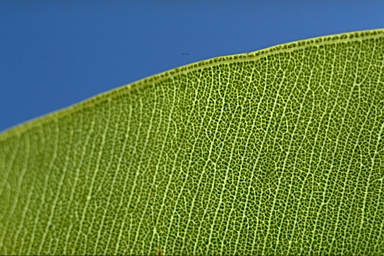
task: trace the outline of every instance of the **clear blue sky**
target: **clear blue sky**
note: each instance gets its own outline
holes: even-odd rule
[[[384,1],[314,1],[306,0],[294,1],[182,1],[64,1],[33,1],[1,0],[0,5],[0,131],[31,119],[68,106],[100,93],[157,73],[197,61],[218,56],[252,51],[287,42],[313,37],[350,31],[371,29],[384,27]]]

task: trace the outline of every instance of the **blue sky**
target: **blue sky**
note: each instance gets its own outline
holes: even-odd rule
[[[38,0],[34,1],[0,0],[0,131],[48,113],[71,105],[100,93],[179,66],[218,56],[252,51],[279,44],[323,35],[378,28],[384,28],[384,1],[312,1],[308,0],[292,1],[164,1],[46,1]]]

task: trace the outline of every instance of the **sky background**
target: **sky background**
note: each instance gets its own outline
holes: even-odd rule
[[[315,1],[308,0],[274,1],[212,1],[208,0],[192,1],[115,1],[84,1],[0,0],[0,131],[73,104],[106,91],[179,66],[214,57],[258,50],[278,44],[325,35],[368,29],[384,28],[384,1],[333,1],[329,0]]]

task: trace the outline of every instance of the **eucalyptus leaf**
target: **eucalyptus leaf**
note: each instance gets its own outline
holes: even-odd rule
[[[280,45],[251,53],[215,58],[175,69],[105,93],[73,106],[0,133],[0,254],[136,254],[169,255],[192,254],[384,254],[384,30],[372,30],[323,37]]]

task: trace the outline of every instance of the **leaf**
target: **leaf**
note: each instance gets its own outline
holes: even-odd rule
[[[0,137],[0,254],[160,254],[164,255],[199,254],[384,254],[384,133],[384,30],[373,30],[318,38],[281,45],[252,53],[216,58],[172,70],[106,93],[71,107],[4,132]]]

